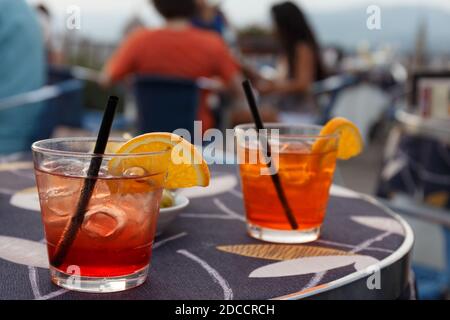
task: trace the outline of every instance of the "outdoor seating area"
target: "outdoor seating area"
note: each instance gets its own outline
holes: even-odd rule
[[[449,37],[450,6],[443,0],[421,5],[413,1],[329,2],[261,0],[137,0],[131,1],[1,0],[0,13],[0,300],[448,300],[450,296],[450,56]]]

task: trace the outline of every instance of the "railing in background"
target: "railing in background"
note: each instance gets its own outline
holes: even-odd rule
[[[70,121],[77,121],[71,115],[73,110],[69,110],[71,106],[62,102],[65,97],[70,96],[69,100],[74,102],[73,97],[81,94],[84,86],[82,81],[74,79],[70,79],[54,85],[48,85],[36,90],[16,95],[6,98],[0,99],[0,114],[8,121],[1,132],[0,139],[0,154],[24,151],[28,151],[32,142],[41,139],[49,138],[56,127],[62,123],[63,116],[67,116]]]
[[[4,110],[8,109],[27,105],[35,103],[47,101],[61,96],[68,93],[83,89],[83,83],[79,80],[73,79],[54,85],[48,85],[36,90],[13,96],[1,99],[0,100],[0,110]]]

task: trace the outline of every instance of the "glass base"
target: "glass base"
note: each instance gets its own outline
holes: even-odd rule
[[[123,291],[134,288],[144,283],[147,277],[148,271],[148,266],[132,274],[118,277],[106,277],[102,278],[98,277],[94,277],[76,276],[62,272],[53,267],[50,267],[51,278],[53,283],[63,288],[75,291],[93,293],[107,293]]]
[[[304,230],[299,231],[295,230],[280,230],[265,228],[247,223],[247,231],[250,236],[259,240],[275,243],[296,244],[301,243],[305,243],[314,241],[318,239],[320,235],[320,227]]]

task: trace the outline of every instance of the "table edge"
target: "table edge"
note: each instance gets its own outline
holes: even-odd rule
[[[377,268],[380,270],[387,268],[410,254],[414,243],[414,234],[411,227],[409,225],[401,216],[377,200],[372,196],[365,194],[358,193],[361,198],[382,209],[388,214],[397,220],[402,226],[405,231],[405,238],[401,246],[389,256],[375,264],[370,266],[370,270],[363,270],[357,271],[339,279],[330,282],[325,286],[318,286],[316,290],[303,291],[274,298],[270,300],[298,300],[314,296],[348,285],[364,278],[372,274],[373,272],[373,268]]]

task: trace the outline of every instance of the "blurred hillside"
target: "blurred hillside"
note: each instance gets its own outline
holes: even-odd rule
[[[359,43],[366,41],[375,46],[388,43],[403,51],[410,51],[414,49],[415,39],[419,26],[423,23],[426,27],[428,47],[431,53],[450,53],[448,47],[448,30],[450,30],[450,12],[424,6],[418,7],[411,7],[403,6],[401,7],[381,7],[381,19],[382,29],[373,31],[367,29],[366,24],[367,16],[365,7],[353,8],[340,11],[323,13],[317,12],[312,12],[309,14],[311,22],[314,26],[319,36],[322,43],[327,44],[331,43],[353,49]]]

